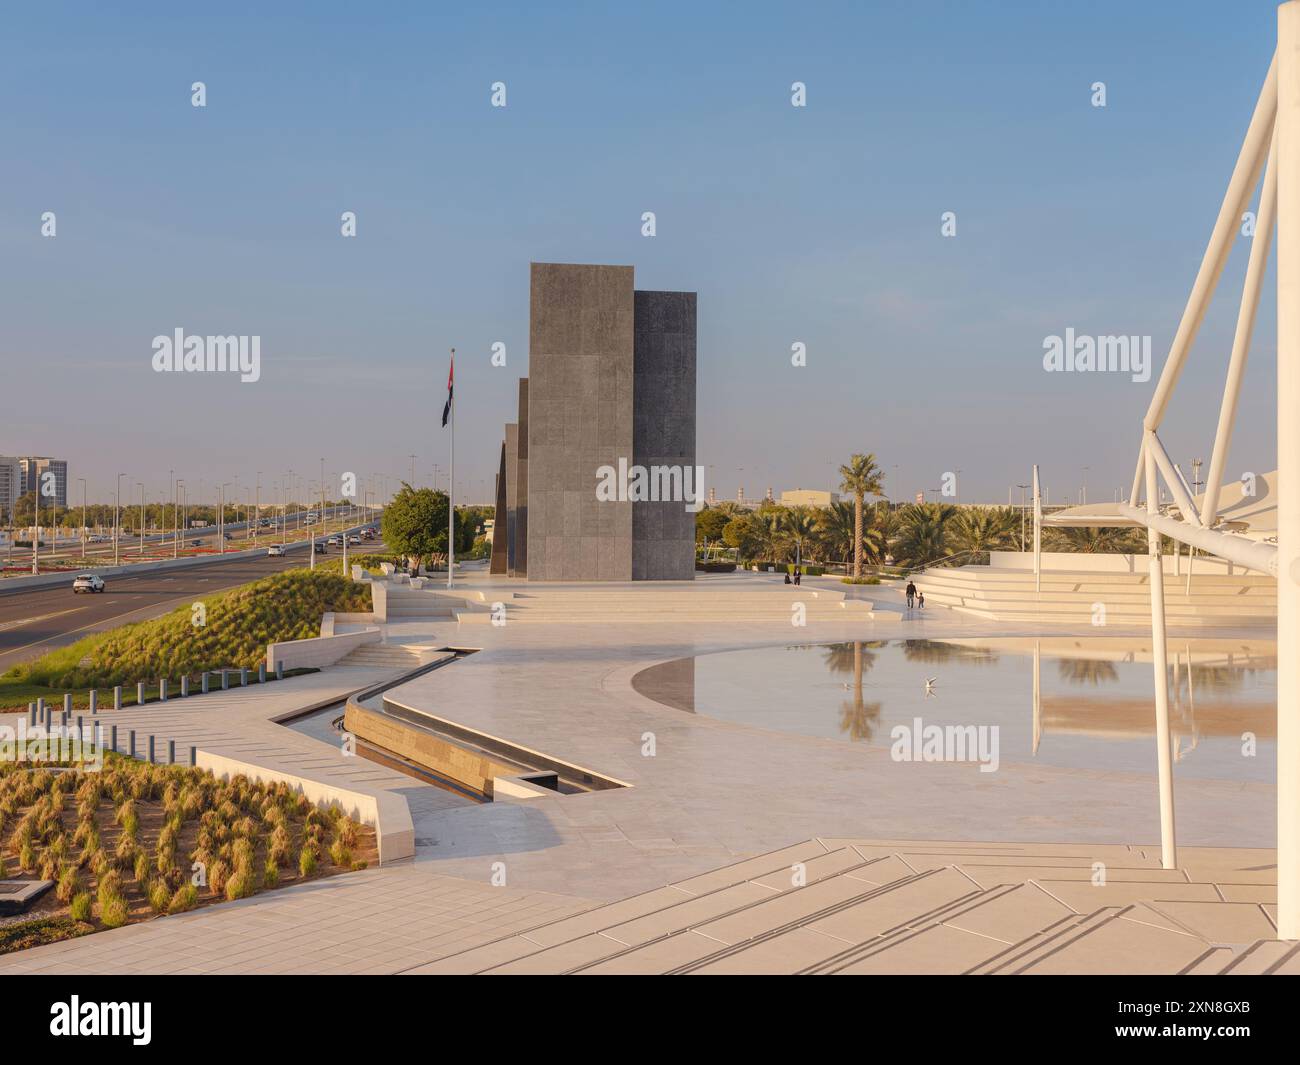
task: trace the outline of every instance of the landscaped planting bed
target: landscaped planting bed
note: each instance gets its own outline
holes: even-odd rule
[[[0,919],[0,953],[244,897],[290,884],[364,868],[378,859],[374,832],[333,809],[320,809],[287,785],[255,783],[240,775],[224,782],[205,770],[147,764],[109,754],[101,772],[11,762],[0,765],[0,879],[51,880],[57,885],[22,914]]]

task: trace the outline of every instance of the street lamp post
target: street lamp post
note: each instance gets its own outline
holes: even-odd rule
[[[77,480],[81,483],[83,490],[83,513],[81,527],[81,556],[84,560],[86,553],[87,506],[86,493],[86,478],[78,478]]]
[[[1021,508],[1022,526],[1021,549],[1022,553],[1026,550],[1025,527],[1026,495],[1026,491],[1030,486],[1026,484],[1016,484],[1022,491],[1022,503]]]
[[[113,536],[114,534],[114,565],[119,565],[120,527],[120,478],[125,475],[120,472],[117,476],[115,490],[115,502],[114,525]]]

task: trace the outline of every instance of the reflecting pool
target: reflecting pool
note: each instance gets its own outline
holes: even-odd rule
[[[927,726],[996,726],[1001,761],[1093,769],[1155,771],[1152,643],[1129,638],[1042,638],[862,641],[767,647],[702,655],[661,664],[638,673],[632,684],[642,694],[677,709],[741,724],[829,739],[891,747],[897,725],[914,730],[918,718]],[[1176,775],[1270,783],[1275,780],[1276,696],[1276,642],[1254,640],[1195,639],[1170,641],[1167,677]]]

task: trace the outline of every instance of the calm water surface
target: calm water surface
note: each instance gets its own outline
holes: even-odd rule
[[[1155,758],[1152,644],[1131,639],[1054,637],[1041,639],[903,640],[796,645],[716,653],[679,660],[641,672],[633,683],[640,692],[676,708],[742,724],[824,738],[890,747],[893,726],[923,724],[997,726],[1001,761],[1096,769],[1154,771]],[[1168,676],[1176,775],[1272,783],[1275,779],[1276,691],[1276,644],[1271,641],[1193,640],[1170,642]]]

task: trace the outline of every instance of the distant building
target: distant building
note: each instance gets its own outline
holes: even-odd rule
[[[13,515],[17,500],[22,493],[22,469],[19,458],[0,455],[0,519],[7,523]]]
[[[840,500],[840,494],[827,490],[822,490],[795,488],[797,489],[781,492],[781,504],[785,506],[801,506],[826,507]]]
[[[47,457],[23,457],[18,459],[21,475],[20,495],[36,491],[41,506],[48,506],[52,503],[61,509],[67,509],[67,461]],[[53,476],[54,490],[52,496],[44,494],[41,490],[42,480],[47,473]]]

